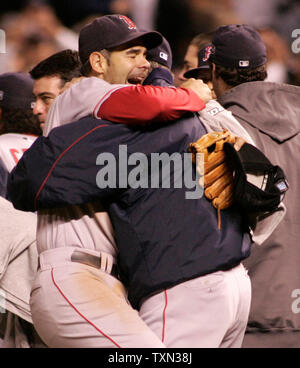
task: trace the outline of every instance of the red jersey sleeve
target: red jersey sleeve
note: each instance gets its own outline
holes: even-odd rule
[[[119,123],[131,125],[146,125],[155,122],[163,122],[178,119],[187,111],[196,112],[202,110],[205,106],[204,102],[200,99],[196,93],[186,88],[179,88],[137,85],[119,89],[115,91],[99,106],[95,112],[95,117]]]

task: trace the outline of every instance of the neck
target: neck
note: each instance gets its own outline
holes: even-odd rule
[[[224,94],[229,91],[232,87],[225,83],[223,79],[219,77],[217,83],[214,83],[214,90],[218,99],[220,97]]]

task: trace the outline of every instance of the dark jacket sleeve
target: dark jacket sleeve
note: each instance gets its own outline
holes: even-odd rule
[[[97,199],[104,200],[114,200],[128,188],[128,181],[122,182],[129,177],[129,173],[135,166],[127,159],[134,153],[142,154],[148,156],[156,152],[163,152],[169,154],[186,151],[189,143],[206,132],[200,121],[194,114],[188,118],[182,119],[161,128],[137,129],[130,128],[122,124],[117,124],[91,118],[87,118],[53,129],[47,137],[39,137],[31,147],[25,153],[9,177],[8,182],[8,192],[15,208],[25,211],[34,211],[45,208],[88,203]],[[125,166],[121,164],[125,160]],[[126,172],[121,171],[125,168]]]
[[[27,151],[23,155],[16,166],[9,175],[7,186],[8,195],[15,208],[25,211],[35,211],[34,204],[34,199],[42,180],[47,174],[51,166],[51,160],[46,160],[46,156],[43,154],[47,152],[47,139],[44,137],[39,137]]]
[[[95,182],[96,175],[99,168],[96,164],[97,156],[102,150],[106,150],[105,143],[102,148],[100,143],[105,135],[101,131],[108,125],[91,118],[86,118],[77,122],[53,129],[48,137],[39,137],[34,143],[24,154],[9,176],[8,181],[8,194],[15,208],[25,211],[35,211],[42,208],[49,208],[69,204],[81,204],[102,196],[109,195],[105,189],[100,191]],[[111,139],[112,149],[115,142]],[[110,133],[106,138],[110,138]],[[72,187],[72,192],[68,189]],[[74,173],[78,174],[76,178]]]

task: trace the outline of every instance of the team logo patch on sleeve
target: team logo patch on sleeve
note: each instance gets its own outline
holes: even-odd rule
[[[214,116],[223,111],[224,111],[224,108],[220,106],[221,107],[215,107],[212,109],[208,111],[208,114],[212,116]]]

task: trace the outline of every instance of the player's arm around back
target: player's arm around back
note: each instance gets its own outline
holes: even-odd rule
[[[112,93],[111,96],[102,103],[101,100],[94,113],[95,117],[119,123],[131,125],[147,125],[156,122],[166,122],[180,118],[185,112],[197,112],[205,108],[206,104],[212,98],[210,89],[200,80],[190,79],[183,86],[179,88],[152,86],[148,85],[146,86],[138,85],[120,89]]]

